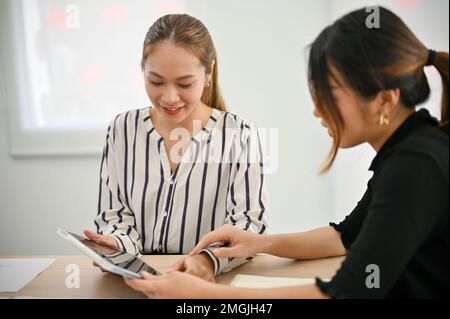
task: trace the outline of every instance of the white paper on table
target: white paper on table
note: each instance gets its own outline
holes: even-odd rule
[[[0,257],[0,292],[17,292],[36,277],[40,273],[52,264],[57,259],[43,258],[15,258],[1,259]]]
[[[247,288],[273,288],[298,285],[311,284],[315,284],[315,278],[299,278],[277,277],[259,276],[251,275],[247,275],[237,274],[233,279],[230,284],[232,286]],[[321,279],[324,281],[329,281],[329,279]]]

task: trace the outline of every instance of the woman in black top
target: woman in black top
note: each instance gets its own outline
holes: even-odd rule
[[[274,298],[401,298],[408,297],[425,298],[448,297],[449,281],[449,148],[448,125],[448,53],[428,50],[396,15],[384,8],[379,8],[380,28],[371,28],[367,25],[370,13],[363,9],[349,13],[324,30],[311,45],[309,64],[309,80],[311,92],[316,105],[315,115],[319,117],[333,139],[333,147],[322,171],[330,169],[339,148],[348,148],[367,142],[378,152],[369,169],[374,171],[366,192],[354,210],[341,223],[303,233],[276,235],[256,235],[227,226],[206,235],[190,254],[194,255],[210,244],[219,241],[228,242],[228,248],[217,248],[212,251],[216,257],[247,257],[263,252],[287,258],[310,259],[346,255],[345,261],[329,283],[316,278],[316,284],[274,289],[245,289],[212,284],[182,273],[174,272],[158,279],[143,273],[145,280],[126,280],[129,285],[151,296],[165,297]],[[423,108],[416,112],[415,108],[429,98],[430,90],[424,71],[425,66],[435,66],[442,78],[442,106],[440,123]]]

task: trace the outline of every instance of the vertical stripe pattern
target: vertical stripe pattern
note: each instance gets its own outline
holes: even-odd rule
[[[149,107],[138,110],[132,110],[118,115],[109,125],[100,165],[100,175],[97,214],[94,220],[98,233],[114,235],[122,249],[135,253],[154,254],[164,253],[187,254],[205,234],[227,223],[254,233],[264,233],[267,228],[267,197],[264,183],[263,154],[256,127],[250,122],[234,114],[220,111],[214,109],[204,128],[192,138],[181,161],[174,172],[171,170],[164,141],[153,126]],[[217,260],[219,268],[218,272],[229,270],[239,264],[238,259],[230,260]]]

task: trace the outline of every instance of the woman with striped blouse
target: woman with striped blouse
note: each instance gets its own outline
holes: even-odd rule
[[[161,16],[150,28],[145,38],[141,65],[145,78],[145,88],[153,106],[121,113],[109,124],[102,158],[99,190],[98,213],[95,219],[97,232],[86,230],[85,235],[98,242],[135,254],[188,254],[205,234],[225,224],[229,224],[250,232],[262,234],[266,229],[266,211],[267,201],[265,189],[261,147],[256,128],[252,123],[226,111],[226,107],[219,88],[216,52],[208,30],[200,21],[188,15],[174,15]],[[246,259],[217,259],[207,247],[200,255],[187,257],[172,267],[212,281],[215,275],[229,270],[243,263]]]

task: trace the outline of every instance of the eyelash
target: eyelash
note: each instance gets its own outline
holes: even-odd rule
[[[178,84],[178,85],[179,87],[185,89],[189,88],[193,85],[191,84],[186,85]],[[150,81],[152,85],[157,86],[159,86],[163,84],[164,83]]]

